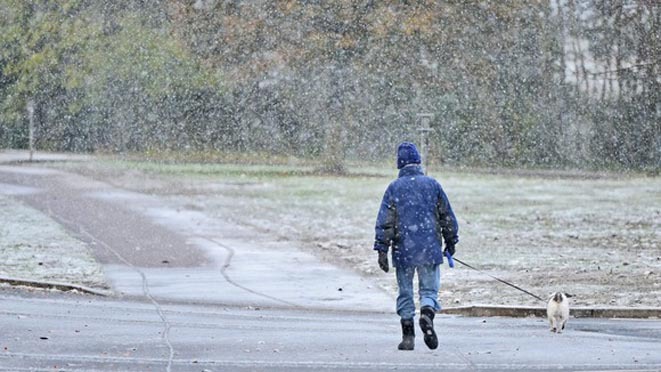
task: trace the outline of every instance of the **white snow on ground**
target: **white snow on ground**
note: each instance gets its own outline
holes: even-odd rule
[[[99,288],[106,288],[104,275],[101,267],[90,254],[86,245],[68,234],[63,227],[42,213],[21,203],[7,196],[8,193],[19,193],[30,192],[26,189],[12,188],[1,185],[0,198],[0,276],[14,278],[72,283]]]

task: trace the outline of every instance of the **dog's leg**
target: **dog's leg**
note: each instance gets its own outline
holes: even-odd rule
[[[556,332],[557,328],[556,327],[556,323],[555,316],[554,318],[553,316],[549,318],[550,326],[550,331],[552,332]]]
[[[556,333],[562,333],[562,331],[564,328],[564,323],[562,319],[558,316],[557,318],[556,316],[556,324],[557,326]]]

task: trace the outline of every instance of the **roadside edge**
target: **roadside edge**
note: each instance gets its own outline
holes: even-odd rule
[[[4,283],[13,286],[24,286],[43,289],[53,289],[66,292],[77,291],[82,293],[91,294],[104,297],[108,297],[112,295],[111,291],[96,289],[80,285],[70,283],[54,282],[33,280],[0,276],[0,283]]]
[[[473,317],[493,317],[497,316],[508,317],[546,317],[546,308],[540,307],[518,306],[473,305],[473,306],[452,307],[442,309],[439,314],[457,315]],[[661,308],[646,307],[642,308],[593,307],[576,307],[570,309],[570,315],[576,318],[618,318],[641,319],[656,318],[661,320]]]

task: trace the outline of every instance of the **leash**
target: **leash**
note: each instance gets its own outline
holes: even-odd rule
[[[488,276],[500,282],[518,290],[531,296],[543,302],[547,302],[545,300],[538,296],[516,285],[499,278],[483,271],[477,268],[458,259],[451,256],[449,252],[445,252],[446,258],[447,256],[449,266],[452,268],[454,267],[454,261],[458,262],[463,265],[471,269]]]

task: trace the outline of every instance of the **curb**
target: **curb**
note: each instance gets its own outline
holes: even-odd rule
[[[104,297],[107,297],[113,294],[109,291],[99,290],[84,286],[69,283],[53,282],[41,281],[7,277],[0,276],[0,283],[5,283],[14,286],[25,286],[44,289],[53,289],[67,292],[72,291],[77,291],[82,293],[91,294]]]
[[[48,151],[35,150],[33,154],[33,160],[29,161],[29,150],[0,149],[0,164],[8,165],[34,164],[67,161],[86,161],[91,159],[95,156],[93,154],[85,153],[48,152]]]
[[[498,316],[507,317],[546,317],[546,308],[538,307],[512,306],[476,305],[472,306],[445,308],[440,311],[440,314],[468,316],[469,317],[494,317]],[[661,308],[636,308],[586,307],[570,308],[570,315],[576,318],[617,318],[640,319],[647,319],[652,318],[661,319]]]

